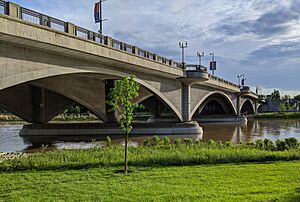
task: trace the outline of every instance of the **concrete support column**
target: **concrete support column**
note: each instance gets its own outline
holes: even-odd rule
[[[116,113],[115,111],[110,111],[111,106],[106,103],[105,104],[105,112],[108,124],[109,123],[117,122]],[[109,98],[109,96],[108,96],[112,87],[113,89],[115,85],[114,84],[114,80],[110,79],[106,79],[108,80],[105,80],[105,100],[106,102]]]
[[[183,84],[182,89],[182,113],[183,121],[186,122],[190,121],[190,84]]]
[[[113,47],[113,41],[111,37],[107,36],[106,37],[106,45],[110,47]]]
[[[17,4],[10,2],[8,2],[8,15],[12,17],[19,18],[20,18],[20,6]]]
[[[237,110],[237,115],[238,117],[241,116],[240,107],[240,95],[238,95],[237,98],[237,104],[236,102]]]
[[[134,46],[133,47],[133,52],[135,55],[139,55],[139,51],[138,47]]]
[[[72,35],[76,35],[76,29],[75,25],[69,22],[67,22],[67,31],[66,29],[67,33],[68,33]]]
[[[46,95],[45,90],[44,88],[32,87],[32,91],[33,111],[33,116],[34,123],[37,123],[42,124],[46,122]]]

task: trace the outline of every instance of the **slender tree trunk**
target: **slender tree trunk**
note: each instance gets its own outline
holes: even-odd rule
[[[124,151],[125,155],[124,168],[124,173],[127,174],[128,172],[128,133],[126,129],[125,140],[125,153]]]

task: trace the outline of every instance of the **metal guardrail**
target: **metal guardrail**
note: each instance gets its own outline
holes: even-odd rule
[[[51,17],[29,9],[20,6],[20,18],[23,20],[40,25],[48,27],[55,30],[67,33],[68,31],[68,23],[64,21]],[[125,52],[135,54],[141,57],[164,64],[174,68],[179,68],[183,69],[182,63],[175,62],[169,59],[160,56],[154,53],[144,50],[123,42],[113,39],[112,40],[112,47],[118,50],[125,51]],[[101,44],[108,45],[108,36],[103,35],[83,28],[75,25],[75,34],[76,36],[87,40],[91,40],[97,43]],[[0,0],[0,13],[5,14],[9,14],[8,7],[8,2]],[[227,83],[236,87],[238,87],[238,85],[232,83],[209,74],[209,78],[210,78]],[[197,68],[197,66],[193,67],[191,66],[188,68]],[[199,69],[203,69],[203,65]],[[139,51],[136,53],[137,49]]]

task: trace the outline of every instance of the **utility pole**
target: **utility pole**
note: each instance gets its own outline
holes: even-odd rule
[[[197,56],[199,57],[199,65],[201,69],[201,57],[205,56],[204,55],[204,51],[200,52],[197,52]]]
[[[187,44],[188,46],[187,41],[184,42],[179,42],[179,48],[183,49],[182,50],[182,62],[183,68],[185,68],[184,55],[184,49],[187,48]]]

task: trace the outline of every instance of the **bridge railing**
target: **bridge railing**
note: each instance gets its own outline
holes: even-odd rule
[[[33,23],[45,26],[59,31],[66,32],[66,22],[40,13],[26,8],[20,7],[20,18],[23,20]]]
[[[7,7],[7,3],[4,1],[0,1],[0,13],[3,14],[7,14],[8,13],[7,10],[8,10]]]
[[[220,82],[222,82],[235,87],[239,88],[239,85],[233,83],[226,80],[222,78],[220,78],[216,76],[209,74],[208,75],[210,79],[212,79],[216,80]]]

